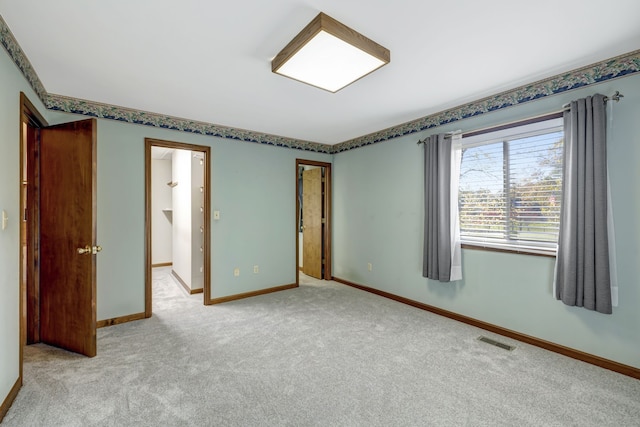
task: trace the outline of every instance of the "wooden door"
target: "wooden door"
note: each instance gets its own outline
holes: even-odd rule
[[[315,278],[322,279],[322,214],[323,210],[322,205],[323,196],[322,191],[322,168],[319,167],[303,171],[303,212],[302,216],[303,226],[303,265],[302,270],[304,274]]]
[[[40,338],[42,342],[92,357],[96,355],[96,253],[98,248],[96,244],[96,119],[90,119],[41,129],[40,155]]]

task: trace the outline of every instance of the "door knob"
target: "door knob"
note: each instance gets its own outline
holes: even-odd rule
[[[94,246],[92,247],[88,245],[83,248],[77,248],[77,252],[82,255],[85,254],[96,254],[100,252],[101,252],[102,248],[101,246]]]

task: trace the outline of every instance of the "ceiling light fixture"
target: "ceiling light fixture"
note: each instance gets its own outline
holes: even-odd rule
[[[309,84],[334,93],[348,85],[390,62],[390,51],[325,14],[320,12],[272,61],[272,72]]]

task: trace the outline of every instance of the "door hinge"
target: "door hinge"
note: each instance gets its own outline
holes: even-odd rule
[[[321,222],[322,224],[326,224],[326,219],[324,218],[322,218]]]

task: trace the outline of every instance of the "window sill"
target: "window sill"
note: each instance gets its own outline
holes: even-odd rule
[[[534,256],[538,256],[550,258],[556,258],[555,252],[545,252],[542,250],[534,250],[536,249],[529,250],[526,248],[507,248],[501,247],[501,248],[490,246],[485,245],[478,243],[464,243],[461,245],[462,249],[479,250],[484,251],[506,253],[527,255]]]

